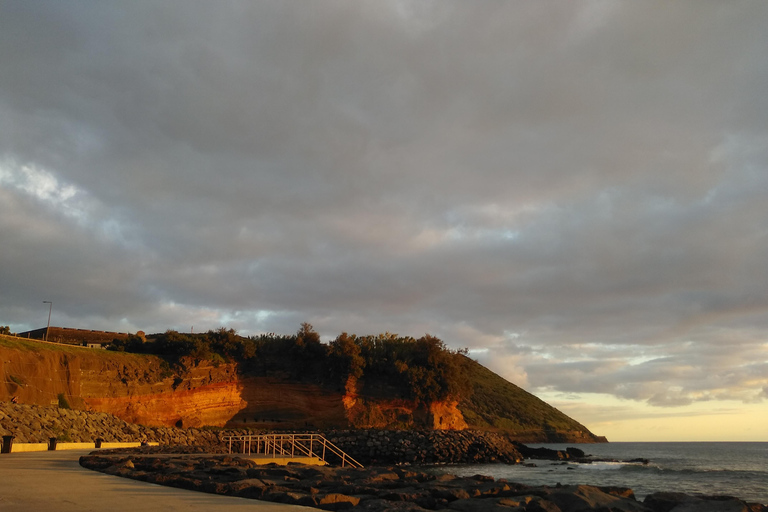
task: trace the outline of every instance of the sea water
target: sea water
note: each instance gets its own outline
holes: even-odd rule
[[[632,488],[638,501],[652,493],[662,491],[682,492],[693,495],[721,495],[734,496],[746,501],[768,504],[768,442],[692,442],[640,443],[616,442],[600,444],[545,444],[528,446],[564,450],[569,446],[581,449],[593,459],[610,459],[610,461],[595,461],[591,463],[562,462],[543,460],[526,460],[524,465],[489,464],[434,466],[431,471],[467,476],[481,474],[534,486],[584,484],[598,486],[618,486]],[[649,463],[625,462],[634,459],[647,459]]]

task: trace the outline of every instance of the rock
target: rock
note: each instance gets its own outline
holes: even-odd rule
[[[526,512],[562,512],[562,510],[555,504],[549,501],[540,499],[539,500],[533,501],[526,506]]]
[[[503,498],[499,499],[497,503],[500,505],[511,507],[524,507],[528,505],[532,501],[536,500],[540,500],[540,498],[532,496],[519,496],[512,498]]]
[[[458,500],[469,499],[470,497],[469,493],[465,489],[459,488],[440,488],[432,490],[432,496],[437,500],[445,500],[446,502],[450,502]]]
[[[357,507],[354,509],[369,512],[420,512],[428,510],[414,503],[402,502],[393,503],[382,499],[373,499],[364,501]]]
[[[464,512],[509,512],[517,510],[525,510],[524,508],[518,507],[510,507],[499,503],[500,500],[480,499],[468,499],[464,500],[458,500],[448,504],[448,509]]]
[[[328,510],[350,509],[373,512],[394,511],[418,512],[424,510],[446,510],[473,512],[671,512],[766,512],[762,505],[750,506],[734,497],[694,497],[678,493],[657,493],[649,496],[642,504],[637,502],[631,489],[608,487],[579,486],[531,487],[481,476],[468,477],[434,478],[424,473],[401,467],[382,467],[363,470],[346,468],[298,466],[280,467],[272,465],[258,466],[252,461],[228,455],[187,458],[183,455],[162,457],[150,454],[148,446],[128,452],[119,451],[123,456],[109,455],[106,450],[80,459],[83,466],[109,473],[182,488],[278,502],[305,505]]]
[[[635,496],[633,490],[629,488],[619,487],[610,487],[600,486],[599,488],[601,491],[614,496],[635,500]]]
[[[659,492],[647,496],[643,502],[648,508],[654,512],[751,512],[749,505],[738,498],[725,496],[715,497],[696,497],[687,495],[682,493],[666,492]]]
[[[669,512],[678,505],[688,500],[692,499],[692,497],[683,493],[675,492],[658,492],[649,495],[644,499],[643,504],[654,512]]]
[[[561,510],[569,512],[577,512],[595,510],[599,508],[609,509],[613,512],[648,512],[648,508],[632,499],[623,498],[606,493],[596,487],[583,485],[578,486],[564,486],[555,489],[545,498],[557,505]]]
[[[400,476],[394,472],[387,472],[383,473],[375,474],[365,481],[368,483],[379,483],[387,481],[396,481],[400,479]]]

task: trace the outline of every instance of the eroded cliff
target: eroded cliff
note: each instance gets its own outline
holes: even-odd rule
[[[338,391],[316,384],[298,383],[279,378],[241,375],[234,364],[202,362],[171,366],[160,357],[106,351],[19,340],[6,339],[0,347],[0,373],[4,376],[0,392],[0,400],[9,400],[15,396],[22,403],[42,405],[65,403],[74,408],[112,414],[128,422],[146,425],[188,427],[211,426],[278,428],[366,428],[396,425],[406,428],[415,426],[463,428],[461,414],[454,405],[435,404],[430,411],[425,411],[404,400],[372,400],[359,396],[354,388]]]
[[[307,429],[360,428],[461,430],[471,428],[513,431],[484,421],[482,404],[469,405],[455,402],[434,402],[428,407],[417,407],[414,402],[381,392],[373,392],[362,383],[350,378],[344,389],[336,389],[316,383],[297,382],[286,378],[240,373],[236,364],[186,361],[171,365],[160,357],[52,344],[0,336],[0,400],[9,400],[15,396],[20,403],[43,405],[57,404],[79,409],[112,414],[128,422],[151,426],[197,427],[206,426],[269,429]],[[591,442],[601,440],[582,426],[550,407],[543,428],[536,428],[536,420],[532,418],[526,423],[518,416],[520,436],[527,441],[566,441]],[[571,421],[562,428],[551,428],[564,419]],[[475,420],[469,422],[462,411],[468,411]]]

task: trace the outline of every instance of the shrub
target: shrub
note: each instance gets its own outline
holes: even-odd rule
[[[58,407],[62,409],[69,409],[71,408],[64,394],[59,392],[58,397]]]

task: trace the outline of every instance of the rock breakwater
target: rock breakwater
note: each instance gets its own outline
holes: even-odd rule
[[[454,463],[485,463],[492,462],[517,463],[522,461],[523,457],[507,435],[498,433],[468,430],[456,431],[399,431],[377,430],[345,430],[322,432],[327,439],[365,465],[406,463],[411,464]]]
[[[53,406],[38,406],[5,402],[0,402],[0,435],[14,435],[14,443],[35,443],[48,442],[50,438],[55,437],[62,442],[95,442],[98,438],[108,442],[126,442],[147,441],[173,446],[202,446],[221,451],[220,432],[206,429],[183,429],[168,427],[153,427],[128,423],[110,414],[61,408]]]
[[[114,475],[192,490],[315,507],[326,510],[345,510],[375,512],[392,511],[417,512],[431,510],[470,512],[717,512],[767,512],[768,506],[749,504],[733,497],[695,497],[679,493],[658,493],[648,496],[642,503],[637,501],[631,489],[606,487],[578,486],[533,487],[479,475],[464,478],[451,475],[437,475],[410,468],[394,466],[359,469],[310,466],[291,464],[285,467],[258,464],[252,460],[228,455],[214,456],[158,456],[152,446],[132,451],[112,451],[112,455],[102,452],[80,458],[80,463],[85,467]]]

